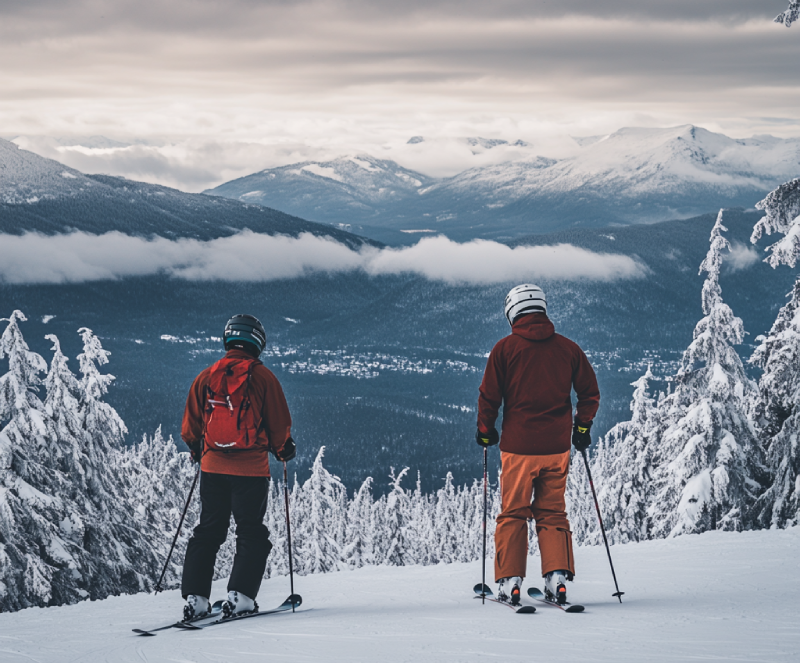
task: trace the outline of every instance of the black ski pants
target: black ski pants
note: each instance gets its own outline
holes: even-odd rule
[[[267,557],[272,548],[267,527],[263,523],[267,505],[269,478],[239,476],[201,472],[200,487],[201,508],[200,519],[188,544],[184,564],[182,582],[182,593],[184,598],[191,594],[209,598],[217,553],[226,539],[232,514],[236,524],[236,552],[227,590],[239,592],[254,600],[260,587],[266,566]]]

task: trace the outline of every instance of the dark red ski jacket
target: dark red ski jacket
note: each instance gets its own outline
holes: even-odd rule
[[[494,427],[502,402],[503,416],[500,450],[507,452],[526,455],[550,455],[570,451],[573,419],[571,393],[573,386],[578,396],[576,419],[584,423],[592,421],[598,409],[600,397],[595,373],[585,354],[577,344],[555,332],[554,325],[543,312],[521,316],[512,327],[512,333],[498,342],[490,353],[480,390],[478,406],[478,426],[484,433]]]
[[[202,456],[202,470],[207,473],[245,476],[270,477],[268,448],[280,452],[291,433],[292,420],[281,385],[273,373],[259,362],[253,369],[249,393],[251,404],[262,423],[255,448],[226,452],[211,449]],[[210,383],[211,366],[202,371],[195,380],[188,395],[182,425],[181,438],[190,446],[202,443],[204,430],[204,410],[206,406],[206,396],[205,387]],[[227,351],[225,357],[252,361],[252,357],[247,352],[235,348]]]

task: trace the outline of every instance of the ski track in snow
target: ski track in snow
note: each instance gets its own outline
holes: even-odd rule
[[[286,613],[218,626],[199,632],[168,631],[151,638],[135,636],[130,629],[154,627],[178,618],[183,604],[178,591],[118,597],[59,608],[31,609],[0,615],[0,662],[119,662],[324,661],[435,662],[557,660],[561,662],[696,661],[776,662],[800,660],[800,629],[796,604],[800,591],[800,570],[797,563],[800,528],[740,533],[714,532],[611,548],[621,590],[626,592],[621,605],[611,595],[614,589],[603,546],[576,549],[577,578],[569,587],[572,601],[585,604],[586,613],[572,615],[537,604],[536,615],[516,615],[504,607],[474,599],[471,586],[480,581],[480,562],[424,567],[369,567],[359,570],[296,578],[295,588],[305,600],[297,614]],[[263,609],[275,607],[289,595],[288,577],[266,580],[258,597]],[[538,558],[531,558],[526,586],[541,586]],[[225,580],[214,583],[213,600],[224,596]]]

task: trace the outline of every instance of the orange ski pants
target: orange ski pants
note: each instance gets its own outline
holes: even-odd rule
[[[574,564],[571,531],[566,512],[565,493],[571,452],[549,455],[524,455],[501,452],[502,472],[500,480],[502,503],[501,512],[496,519],[497,525],[495,535],[495,580],[517,576],[525,578],[528,552],[528,518],[535,520],[541,558],[542,577],[551,571],[565,570],[574,575]]]

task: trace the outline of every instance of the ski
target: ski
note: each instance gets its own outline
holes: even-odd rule
[[[536,607],[526,605],[516,606],[507,601],[504,601],[494,597],[492,590],[484,584],[478,582],[473,589],[476,595],[475,598],[481,599],[482,598],[506,606],[510,608],[519,614],[530,614],[536,612]]]
[[[198,625],[190,623],[179,623],[177,627],[187,630],[202,630],[211,626],[240,620],[255,617],[270,615],[282,612],[286,612],[302,605],[302,597],[297,594],[291,594],[279,607],[266,611],[256,611],[244,613],[227,618],[223,617],[211,622]]]
[[[547,599],[540,589],[531,587],[527,591],[528,596],[545,604],[559,608],[564,611],[570,613],[579,613],[585,611],[584,605],[566,603],[562,605],[554,601]]]
[[[154,636],[157,632],[174,628],[184,628],[198,622],[209,619],[218,617],[222,610],[222,600],[218,600],[212,605],[212,609],[208,614],[189,620],[174,622],[167,625],[147,630],[135,628],[131,630],[141,636]]]

